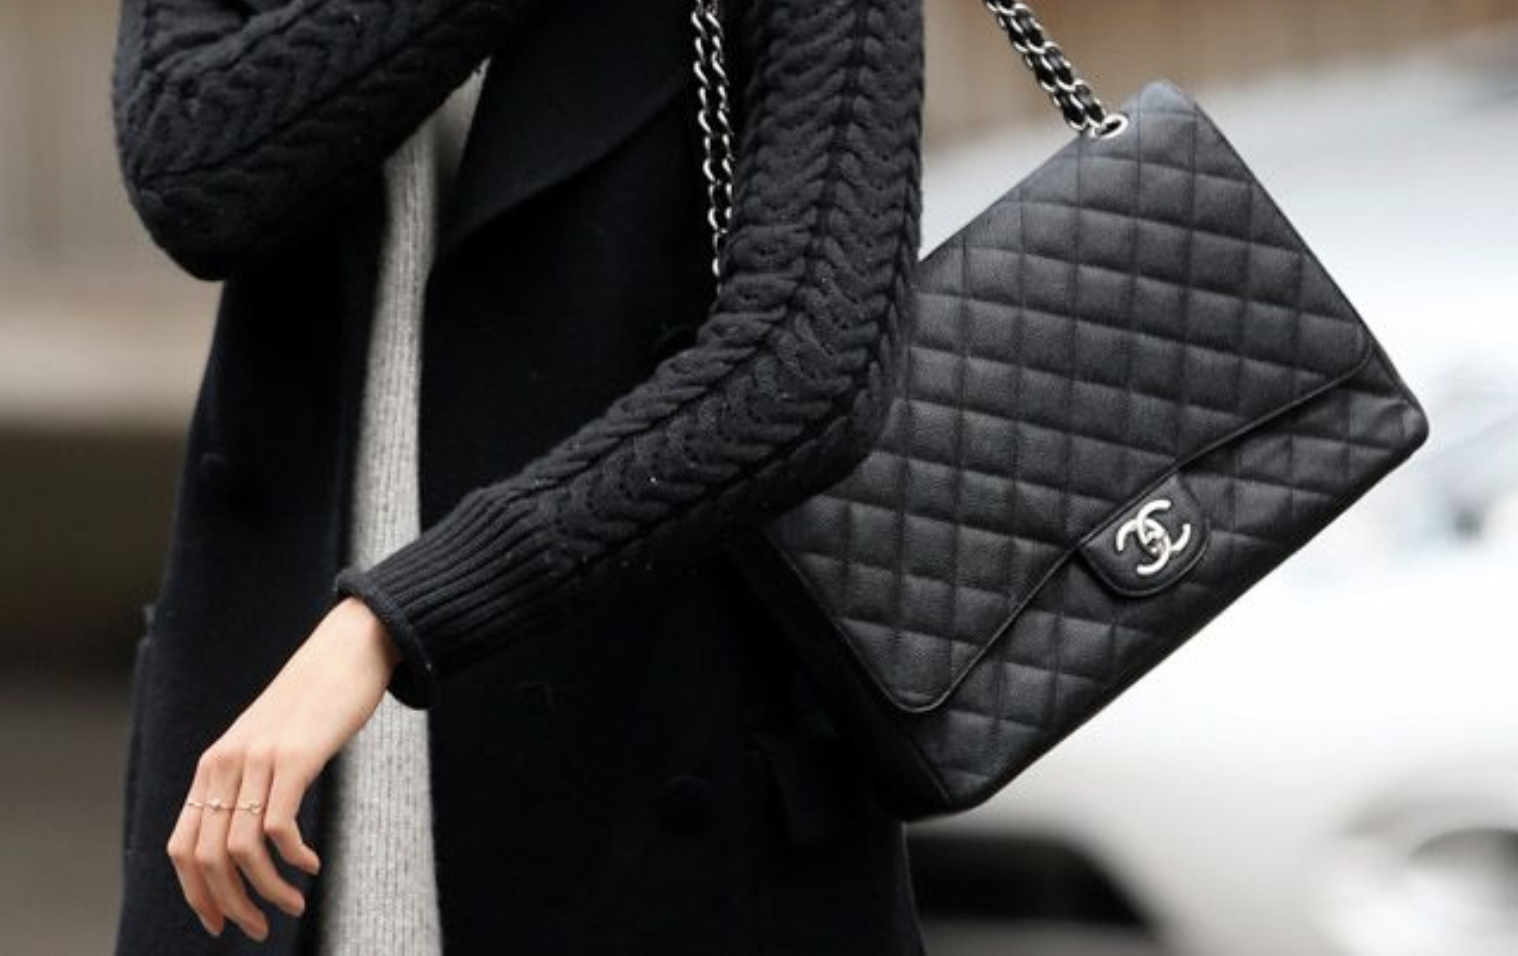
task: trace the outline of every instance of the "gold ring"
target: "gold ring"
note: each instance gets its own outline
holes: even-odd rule
[[[265,806],[259,801],[251,801],[237,807],[237,809],[245,810],[255,815],[261,813]]]
[[[200,809],[208,809],[214,812],[231,809],[219,798],[213,798],[208,801],[203,802],[192,799],[187,799],[185,803],[189,806]]]

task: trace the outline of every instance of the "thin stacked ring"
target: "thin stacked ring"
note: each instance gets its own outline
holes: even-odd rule
[[[213,812],[228,811],[236,809],[244,810],[255,815],[260,814],[265,807],[260,801],[252,801],[234,806],[228,806],[219,797],[203,802],[191,798],[186,800],[186,805],[199,809],[208,809]]]

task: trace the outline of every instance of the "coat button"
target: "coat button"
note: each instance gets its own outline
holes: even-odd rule
[[[659,797],[659,811],[665,828],[674,833],[689,833],[701,828],[712,818],[713,792],[711,785],[704,780],[693,776],[681,775],[669,779],[665,784]]]

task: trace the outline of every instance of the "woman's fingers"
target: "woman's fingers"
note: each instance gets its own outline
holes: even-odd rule
[[[210,934],[217,936],[223,931],[225,917],[205,881],[195,860],[195,853],[203,811],[199,805],[204,803],[206,788],[203,773],[198,772],[190,788],[190,795],[169,838],[166,849],[187,902]]]
[[[305,910],[305,900],[299,890],[283,878],[277,870],[267,848],[264,825],[264,814],[268,801],[273,772],[273,754],[265,749],[250,749],[244,767],[235,811],[231,815],[227,841],[228,854],[257,892],[290,915],[299,916]]]
[[[267,804],[264,813],[264,832],[275,845],[286,862],[314,876],[320,869],[320,858],[303,840],[296,818],[296,814],[306,789],[317,772],[303,764],[301,760],[286,756],[276,761]]]
[[[237,748],[217,745],[204,755],[208,772],[205,805],[194,852],[194,861],[221,911],[236,922],[246,935],[261,942],[268,932],[267,918],[249,898],[241,877],[229,855],[227,842],[235,800],[240,789],[243,757]]]
[[[314,875],[320,867],[319,857],[302,839],[296,820],[296,811],[315,772],[292,747],[277,758],[275,747],[246,747],[222,741],[207,751],[199,762],[189,797],[166,847],[187,902],[210,934],[220,935],[228,918],[236,922],[245,934],[261,942],[269,932],[267,916],[252,902],[243,880],[244,874],[260,894],[291,915],[301,916],[306,906],[303,894],[279,874],[265,841],[273,841],[286,861]]]
[[[268,919],[249,896],[244,878],[265,898],[291,915],[301,915],[306,905],[300,890],[283,877],[264,841],[273,842],[283,860],[313,876],[320,870],[320,857],[303,840],[296,817],[305,793],[330,758],[369,720],[384,694],[400,653],[380,621],[354,597],[337,604],[253,703],[238,716],[226,733],[201,756],[190,792],[201,807],[186,807],[167,846],[186,898],[210,933],[219,935],[229,917],[256,941],[268,938]]]

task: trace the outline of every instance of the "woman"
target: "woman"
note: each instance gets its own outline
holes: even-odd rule
[[[850,767],[768,619],[724,555],[723,545],[845,474],[865,453],[879,422],[917,237],[921,37],[919,0],[732,0],[723,8],[740,152],[719,293],[710,274],[688,0],[581,0],[124,0],[113,99],[127,191],[153,238],[191,275],[226,282],[178,485],[169,556],[138,657],[126,801],[120,953],[374,952],[361,927],[385,916],[385,951],[550,954],[919,953],[900,823],[879,808]],[[374,408],[377,344],[403,308],[406,269],[420,269],[425,322],[414,402],[414,486],[363,483],[393,424]],[[489,58],[458,170],[416,159],[422,133]],[[362,521],[413,493],[418,533],[372,564],[361,557]],[[398,185],[424,190],[434,169],[447,193],[434,234]],[[376,716],[400,710],[426,720],[361,753]],[[339,831],[368,849],[324,856]]]

